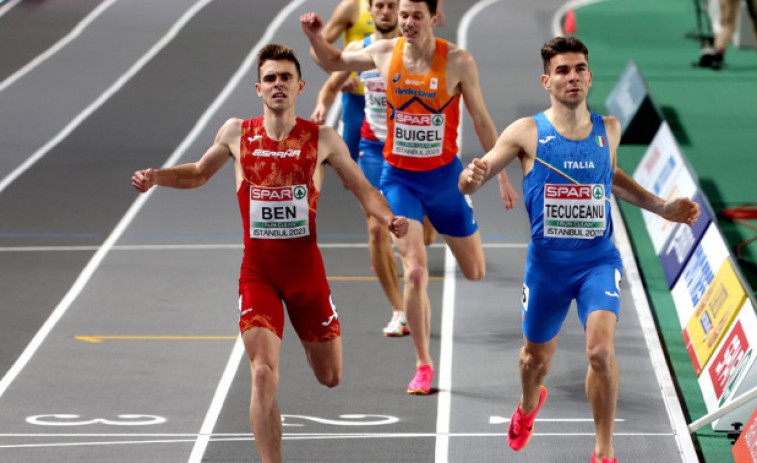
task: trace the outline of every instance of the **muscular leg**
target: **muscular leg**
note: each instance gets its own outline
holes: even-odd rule
[[[520,409],[526,415],[530,415],[538,406],[540,395],[540,387],[551,366],[551,360],[555,352],[557,344],[557,337],[544,343],[534,343],[530,341],[524,335],[524,345],[520,351],[519,364],[522,387],[522,394],[520,402]]]
[[[409,327],[416,353],[416,366],[433,365],[429,350],[430,334],[430,321],[431,311],[427,291],[428,279],[427,256],[423,240],[423,227],[421,223],[415,220],[409,220],[410,224],[408,232],[402,239],[393,238],[401,256],[404,270],[405,287],[404,292],[404,302]]]
[[[601,458],[614,459],[613,436],[619,378],[619,371],[615,356],[614,341],[614,332],[617,321],[616,315],[610,311],[598,310],[590,313],[586,321],[587,353],[589,364],[586,380],[586,394],[592,408],[594,419],[596,436],[595,451],[598,462]]]
[[[276,393],[279,379],[278,370],[281,341],[275,333],[263,328],[251,328],[243,333],[242,337],[248,357],[250,361],[252,382],[250,408],[250,419],[258,451],[262,462],[281,462],[281,450],[282,428],[281,419],[276,397]]]
[[[370,258],[380,283],[391,305],[392,310],[404,311],[404,306],[398,278],[398,265],[392,247],[391,237],[385,225],[380,223],[375,217],[368,216],[367,221],[369,236],[369,248]]]
[[[476,231],[474,234],[466,237],[454,237],[447,235],[443,235],[452,253],[455,257],[459,265],[464,276],[470,280],[481,280],[485,275],[485,260],[481,241],[480,232]]]
[[[342,345],[341,338],[337,338],[326,342],[302,342],[309,363],[319,383],[331,388],[335,387],[340,383],[342,374]]]

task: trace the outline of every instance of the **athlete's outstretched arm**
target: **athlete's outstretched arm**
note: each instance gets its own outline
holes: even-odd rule
[[[362,71],[372,69],[375,67],[374,61],[372,55],[367,51],[374,46],[355,51],[342,51],[332,45],[325,39],[321,33],[323,26],[322,18],[316,13],[306,13],[301,16],[300,20],[303,31],[311,42],[312,50],[319,65],[329,72],[344,70],[355,71]]]
[[[132,185],[139,191],[144,193],[155,185],[184,189],[200,187],[206,183],[225,163],[233,155],[230,143],[234,139],[239,140],[241,129],[241,119],[229,119],[218,131],[214,143],[197,162],[184,164],[162,169],[154,169],[150,168],[137,171],[132,175]]]
[[[616,167],[613,179],[612,193],[618,198],[623,200],[633,205],[644,209],[654,213],[670,221],[675,222],[685,223],[691,226],[697,221],[700,214],[700,208],[699,204],[685,197],[680,197],[665,201],[642,187],[621,169]]]
[[[527,118],[516,121],[506,128],[497,140],[493,148],[481,158],[475,158],[461,173],[459,177],[459,189],[464,194],[473,194],[479,190],[481,186],[494,176],[504,171],[505,167],[521,154],[521,161],[527,163],[526,141],[533,131],[530,126],[534,124]]]
[[[325,162],[328,162],[343,182],[344,186],[351,190],[360,202],[365,212],[375,217],[387,226],[389,230],[399,238],[403,237],[408,232],[409,222],[405,217],[395,216],[383,195],[370,184],[358,166],[351,158],[347,146],[339,135],[330,127],[322,126],[319,131],[319,152],[323,149],[326,153]]]
[[[604,121],[609,144],[612,166],[614,173],[613,179],[612,192],[616,197],[636,206],[656,214],[670,221],[684,223],[691,226],[695,223],[700,214],[699,204],[687,198],[681,197],[666,201],[643,188],[624,171],[617,166],[617,150],[620,143],[621,125],[617,118],[613,116],[605,116]]]
[[[475,129],[482,147],[486,151],[491,150],[495,145],[497,138],[496,128],[486,108],[479,82],[479,76],[476,63],[470,53],[464,50],[458,49],[454,52],[455,67],[460,70],[460,88],[468,111],[472,117]],[[506,209],[512,209],[516,203],[519,196],[510,182],[505,170],[500,170],[498,176],[501,196]]]

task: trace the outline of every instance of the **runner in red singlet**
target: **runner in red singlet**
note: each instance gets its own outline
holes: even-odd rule
[[[234,161],[237,192],[244,229],[245,251],[240,273],[240,331],[250,361],[252,382],[250,418],[260,459],[266,462],[281,462],[282,421],[276,399],[279,358],[284,320],[282,299],[286,305],[290,320],[302,343],[317,380],[330,388],[339,384],[342,371],[342,351],[338,317],[332,301],[316,239],[315,215],[326,164],[330,164],[347,188],[353,192],[365,210],[383,223],[397,236],[404,236],[408,228],[408,219],[394,215],[382,195],[368,183],[356,163],[351,159],[346,146],[334,130],[297,118],[294,103],[304,87],[298,62],[291,49],[273,44],[263,48],[258,55],[258,81],[255,85],[257,93],[264,103],[264,116],[250,120],[230,119],[220,128],[214,143],[198,161],[169,168],[139,170],[132,176],[132,183],[138,191],[145,192],[155,185],[179,188],[194,188],[205,184],[231,157]]]
[[[480,234],[469,204],[457,188],[457,178],[462,169],[456,144],[461,95],[472,118],[482,148],[487,151],[493,147],[497,138],[496,129],[486,109],[479,85],[477,65],[470,53],[434,36],[433,28],[437,20],[437,0],[399,0],[399,19],[402,38],[378,41],[362,49],[341,51],[329,44],[320,34],[324,22],[315,12],[300,16],[301,24],[321,65],[330,71],[378,69],[387,86],[387,120],[389,128],[384,154],[387,164],[382,172],[381,189],[395,213],[410,218],[410,229],[406,237],[395,241],[403,262],[405,282],[404,300],[416,358],[416,373],[406,391],[412,394],[429,394],[434,373],[429,349],[431,308],[427,292],[428,276],[426,249],[423,244],[422,219],[425,212],[434,227],[445,239],[466,278],[473,280],[484,278],[485,266]],[[513,207],[518,196],[503,170],[500,176],[502,196],[508,209]]]

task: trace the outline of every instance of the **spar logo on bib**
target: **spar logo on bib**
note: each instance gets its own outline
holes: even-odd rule
[[[396,123],[412,126],[433,126],[438,127],[444,124],[444,116],[437,114],[411,114],[399,112],[396,116]]]
[[[307,196],[307,191],[305,187],[301,185],[300,185],[293,187],[293,195],[295,199],[302,199]]]
[[[546,185],[545,192],[545,198],[567,200],[572,199],[590,199],[595,198],[592,186],[588,185]],[[599,187],[599,185],[595,185],[595,187]]]

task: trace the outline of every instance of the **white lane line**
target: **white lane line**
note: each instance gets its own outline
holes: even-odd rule
[[[57,442],[30,444],[14,444],[0,445],[0,449],[75,447],[164,444],[183,443],[193,442],[195,434],[177,434],[175,438],[169,439],[98,441],[76,442]],[[400,439],[439,438],[439,434],[431,433],[345,433],[323,434],[318,433],[308,434],[286,434],[282,436],[284,440],[304,440],[313,441],[359,439]],[[215,434],[209,437],[211,442],[218,442],[249,441],[255,437],[251,434]],[[494,438],[501,439],[505,437],[507,433],[451,433],[444,437],[467,438]],[[584,437],[593,439],[595,435],[593,432],[578,433],[541,433],[537,431],[533,434],[542,438]],[[659,437],[667,439],[671,437],[672,433],[616,433],[613,435],[619,437],[650,438]],[[47,437],[49,436],[44,436],[19,434],[8,437]],[[95,438],[99,435],[81,435],[72,437],[84,437]],[[130,435],[124,434],[123,437],[141,437],[138,435]],[[167,436],[161,434],[149,437],[160,437]],[[50,437],[62,437],[58,435]],[[7,435],[0,435],[1,438]]]
[[[0,8],[0,17],[1,17],[5,14],[11,9],[19,3],[22,1],[20,0],[11,0]]]
[[[95,8],[76,25],[70,32],[49,48],[31,61],[1,82],[0,83],[0,92],[28,73],[48,59],[79,36],[93,21],[118,0],[106,0]]]
[[[201,428],[201,435],[196,441],[188,461],[190,463],[200,463],[221,410],[237,368],[244,353],[244,348],[240,337],[236,343],[228,362],[221,381],[218,386]],[[274,35],[289,15],[306,0],[293,0],[284,7],[276,16],[266,29],[262,37],[254,46],[237,71],[232,77],[214,103],[204,114],[196,127],[198,135],[201,128],[205,126],[209,120],[237,87],[252,67],[260,49],[273,39]],[[174,159],[172,155],[168,162],[174,163],[179,158]],[[187,148],[190,143],[186,143]]]
[[[683,414],[658,335],[656,326],[652,316],[645,289],[641,279],[622,215],[614,196],[612,196],[613,223],[615,228],[614,234],[624,267],[624,277],[628,283],[635,308],[649,353],[650,358],[666,409],[676,438],[676,442],[683,462],[699,462],[698,457],[688,430],[687,422]]]
[[[445,252],[445,274],[442,304],[440,344],[440,357],[438,367],[438,387],[436,431],[437,435],[435,443],[435,463],[448,463],[451,410],[453,346],[455,306],[456,278],[457,263],[450,249],[448,247]],[[465,49],[467,45],[468,32],[473,19],[482,9],[499,0],[486,0],[479,2],[467,11],[461,20],[457,32],[458,47]],[[463,117],[461,117],[458,129],[458,137],[457,142],[460,151],[463,146]],[[462,155],[459,151],[458,156]]]
[[[188,461],[190,463],[197,462],[201,462],[218,418],[240,362],[245,353],[245,349],[241,337],[237,337],[232,353],[229,358],[221,379],[218,384],[217,388],[198,435],[194,442],[194,445]]]
[[[445,268],[442,303],[440,351],[438,388],[436,433],[437,437],[435,444],[435,463],[447,463],[448,453],[451,408],[452,368],[456,279],[457,263],[448,246],[445,252]]]
[[[164,36],[103,93],[74,118],[56,135],[36,151],[20,165],[0,181],[0,193],[17,178],[29,169],[69,135],[85,120],[117,92],[133,77],[155,56],[176,37],[179,32],[192,18],[196,14],[212,0],[199,0],[180,18]]]
[[[16,361],[0,381],[0,399],[12,383],[25,367],[52,330],[84,288],[105,257],[141,208],[149,196],[150,192],[138,197],[105,241],[89,261],[67,293],[55,308]],[[92,112],[103,102],[119,88],[166,45],[191,18],[211,0],[200,0],[187,11],[164,37],[145,55],[124,76],[120,79],[89,108],[88,114]],[[83,112],[57,137],[62,139],[86,117]],[[40,158],[54,145],[49,141],[47,150],[41,153],[36,159]],[[0,192],[9,182],[0,183]]]

